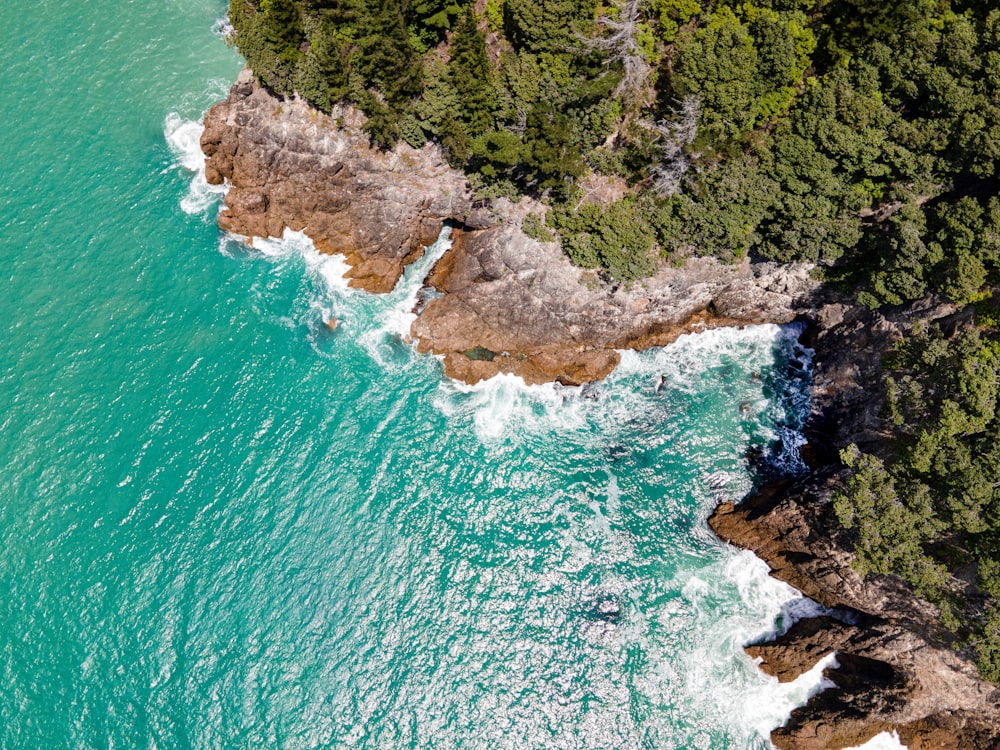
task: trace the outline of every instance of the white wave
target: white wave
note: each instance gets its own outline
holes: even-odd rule
[[[229,39],[234,33],[234,28],[227,14],[217,19],[213,24],[211,28],[212,32],[213,33],[225,39]]]
[[[167,115],[164,125],[164,135],[169,148],[176,158],[179,167],[193,174],[186,196],[181,200],[181,207],[184,212],[192,215],[201,214],[218,203],[220,197],[224,195],[227,189],[226,185],[210,185],[205,178],[205,158],[200,146],[200,140],[203,129],[202,122],[195,120],[185,120],[176,111]]]
[[[320,253],[306,232],[286,229],[280,238],[246,238],[228,234],[220,243],[220,250],[226,255],[239,256],[248,243],[259,256],[276,263],[302,263],[307,277],[314,281],[308,302],[310,322],[320,322],[350,331],[353,339],[389,373],[412,362],[414,355],[408,341],[409,328],[416,316],[413,312],[419,293],[430,270],[451,245],[450,229],[446,227],[434,244],[429,247],[421,258],[407,267],[393,291],[387,294],[370,294],[350,287],[346,276],[350,268],[343,255]]]
[[[778,390],[795,392],[780,399],[767,398],[759,374],[774,369],[778,350],[787,358],[800,357],[796,341],[799,328],[763,325],[743,328],[723,328],[682,337],[669,346],[639,352],[621,351],[621,363],[604,381],[575,388],[553,384],[529,386],[519,376],[500,374],[471,386],[457,382],[443,382],[439,389],[438,407],[448,415],[472,417],[481,441],[554,431],[561,432],[580,430],[589,424],[605,432],[620,431],[639,416],[652,414],[664,408],[658,392],[700,393],[706,386],[706,373],[715,368],[728,368],[747,373],[748,379],[735,404],[767,442],[780,446],[780,452],[774,459],[776,469],[794,474],[802,469],[797,449],[803,441],[799,432],[808,406],[808,369],[801,382],[794,382],[781,371],[772,375],[778,382]]]
[[[421,258],[405,267],[403,274],[389,294],[376,296],[371,301],[371,322],[359,337],[359,341],[367,350],[370,356],[388,370],[395,370],[398,366],[391,350],[391,343],[399,341],[408,342],[411,325],[418,315],[414,312],[419,294],[425,283],[426,278],[436,263],[452,245],[450,237],[451,227],[445,226],[434,243],[426,248]]]
[[[471,386],[457,381],[443,381],[439,387],[439,397],[435,403],[442,412],[449,416],[471,416],[480,442],[493,442],[516,433],[563,432],[578,430],[587,423],[587,409],[584,400],[578,397],[582,389],[563,386],[553,383],[529,385],[519,376],[507,373],[501,373]]]
[[[760,671],[743,650],[745,644],[775,635],[790,626],[797,616],[815,616],[825,611],[789,586],[769,576],[766,564],[750,552],[741,551],[730,558],[721,571],[720,582],[705,578],[711,569],[691,576],[682,589],[684,597],[694,611],[695,642],[682,658],[681,678],[686,698],[696,714],[714,719],[718,726],[731,726],[736,731],[749,731],[766,740],[771,730],[785,722],[793,709],[804,704],[812,696],[833,684],[823,676],[823,670],[836,665],[836,653],[828,654],[795,681],[784,684]],[[719,615],[719,599],[727,597],[723,589],[735,585],[740,605]]]
[[[753,370],[769,365],[773,356],[770,347],[788,337],[788,329],[777,325],[767,324],[737,328],[729,327],[682,335],[672,344],[639,352],[628,350],[620,351],[621,361],[614,374],[620,378],[639,375],[662,377],[664,385],[677,389],[697,390],[701,383],[700,376],[708,368],[727,362],[737,362],[747,369]]]
[[[329,293],[341,295],[351,292],[345,275],[351,269],[343,255],[320,253],[309,236],[303,231],[294,231],[286,228],[281,238],[262,238],[256,237],[251,240],[251,245],[262,254],[273,259],[281,259],[293,256],[301,257],[308,271],[317,278],[321,279],[325,288]]]
[[[847,750],[907,750],[907,746],[902,744],[897,732],[882,732],[860,746],[844,749]]]

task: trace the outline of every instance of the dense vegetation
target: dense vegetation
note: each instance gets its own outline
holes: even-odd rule
[[[866,305],[900,304],[936,292],[961,305],[980,303],[1000,281],[1000,203],[996,177],[1000,154],[1000,10],[981,0],[487,0],[230,0],[235,42],[259,77],[278,92],[297,92],[323,111],[346,99],[363,109],[374,144],[438,142],[484,197],[529,194],[544,200],[547,212],[528,217],[524,230],[541,240],[558,239],[572,261],[623,281],[646,277],[664,259],[704,253],[734,262],[746,257],[813,261],[830,282],[852,290]],[[897,434],[885,459],[851,450],[843,455],[854,475],[836,503],[839,516],[858,536],[858,561],[868,571],[898,574],[943,608],[948,623],[969,638],[985,675],[1000,682],[1000,416],[997,412],[1000,350],[990,321],[951,338],[925,330],[901,346],[892,363],[887,418]]]
[[[981,674],[994,681],[1000,681],[1000,434],[1000,343],[990,326],[969,326],[948,339],[938,329],[920,330],[900,344],[889,362],[886,420],[896,430],[888,460],[860,452],[855,446],[843,452],[844,461],[854,472],[835,502],[835,509],[844,525],[857,531],[856,559],[862,571],[900,575],[923,595],[941,606],[945,624],[964,633],[978,654]]]
[[[341,99],[356,102],[369,117],[367,128],[376,144],[439,142],[485,195],[533,193],[552,204],[548,219],[573,261],[628,280],[650,272],[656,255],[700,253],[731,260],[754,254],[775,260],[818,260],[831,278],[861,289],[867,304],[900,303],[936,289],[964,301],[999,273],[995,257],[975,239],[982,227],[997,229],[994,176],[1000,154],[1000,12],[981,2],[845,0],[488,0],[480,16],[467,0],[230,0],[235,41],[261,79],[280,92],[296,91],[325,111]],[[610,214],[585,209],[590,188],[614,178],[627,182],[627,196]],[[634,215],[644,216],[642,230],[632,231]],[[625,243],[607,239],[631,230]]]

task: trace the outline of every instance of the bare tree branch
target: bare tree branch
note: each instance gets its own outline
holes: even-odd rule
[[[660,162],[652,167],[653,189],[660,195],[669,196],[679,192],[682,178],[691,166],[691,157],[683,150],[694,141],[697,133],[697,124],[701,101],[696,96],[688,96],[680,103],[680,107],[672,111],[672,119],[662,119],[656,122],[644,121],[639,123],[655,134],[658,141],[657,146],[660,152]]]
[[[638,42],[641,0],[614,0],[614,6],[618,12],[616,17],[602,15],[597,22],[608,34],[585,40],[586,47],[592,50],[602,50],[608,54],[608,63],[621,63],[623,70],[623,77],[615,91],[616,96],[626,92],[637,92],[641,90],[650,72],[650,67],[643,54]]]

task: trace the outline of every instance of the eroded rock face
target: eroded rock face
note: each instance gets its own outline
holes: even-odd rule
[[[555,243],[540,243],[526,236],[519,228],[524,215],[540,208],[525,201],[518,205],[503,203],[493,207],[505,219],[502,225],[483,231],[459,233],[452,250],[439,262],[427,281],[444,294],[431,302],[413,324],[411,332],[422,350],[443,354],[447,374],[471,382],[502,372],[516,373],[530,383],[559,381],[576,385],[606,376],[620,360],[616,349],[640,349],[672,343],[679,335],[715,327],[771,322],[784,324],[814,309],[817,286],[806,265],[749,264],[726,265],[709,258],[690,258],[683,268],[665,268],[654,278],[628,285],[602,283],[595,274],[572,266]]]
[[[720,504],[709,524],[722,539],[755,552],[767,562],[773,574],[834,611],[836,616],[802,621],[774,641],[747,646],[748,653],[762,660],[761,669],[783,681],[792,680],[834,650],[841,667],[826,672],[837,688],[826,690],[792,713],[788,723],[771,734],[779,749],[828,750],[859,745],[882,731],[895,730],[907,747],[970,750],[1000,747],[1000,689],[981,680],[969,653],[955,650],[955,637],[941,626],[936,608],[917,597],[899,578],[887,576],[860,577],[852,567],[852,541],[835,516],[831,499],[844,470],[833,462],[839,449],[854,441],[867,450],[881,450],[886,443],[879,429],[883,353],[919,318],[947,321],[955,309],[929,301],[891,316],[854,309],[826,318],[834,324],[817,335],[813,406],[806,432],[816,456],[825,457],[826,463],[801,480],[772,484],[742,504]]]
[[[407,264],[418,258],[448,220],[459,228],[454,247],[434,269],[430,282],[445,294],[429,303],[410,331],[422,350],[442,355],[447,375],[473,383],[501,372],[516,373],[530,383],[557,381],[578,384],[605,377],[620,360],[615,349],[664,345],[684,333],[716,326],[788,321],[813,310],[818,284],[809,277],[807,265],[750,264],[726,265],[707,258],[691,258],[683,269],[667,268],[654,278],[627,288],[602,281],[593,273],[574,267],[554,244],[534,242],[520,230],[525,214],[542,209],[538,204],[502,202],[491,207],[474,204],[463,174],[449,167],[435,146],[414,150],[403,143],[391,152],[372,150],[362,129],[363,115],[347,107],[325,116],[301,101],[275,97],[244,70],[227,99],[208,112],[202,142],[209,182],[230,184],[221,228],[246,236],[280,236],[286,228],[306,231],[321,252],[342,253],[351,267],[351,285],[375,292],[389,292]]]
[[[201,144],[207,158],[206,173],[209,183],[230,185],[220,223],[223,229],[247,236],[281,236],[285,228],[308,233],[320,251],[344,254],[350,266],[350,285],[375,292],[390,292],[406,265],[421,256],[425,246],[435,241],[446,219],[483,224],[490,215],[475,211],[465,176],[448,166],[439,149],[429,146],[417,151],[403,144],[389,153],[370,148],[361,113],[345,106],[331,115],[320,113],[302,101],[276,97],[259,85],[249,71],[244,69],[227,98],[207,114]]]

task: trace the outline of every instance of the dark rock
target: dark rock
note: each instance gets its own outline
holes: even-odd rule
[[[955,648],[957,639],[940,625],[939,612],[894,576],[859,576],[852,566],[852,538],[835,517],[831,500],[845,469],[836,462],[838,451],[854,441],[870,451],[884,450],[885,439],[878,416],[882,401],[882,357],[919,317],[948,322],[955,311],[946,305],[925,303],[881,314],[854,308],[847,309],[840,323],[816,333],[812,409],[806,428],[814,470],[804,478],[770,484],[741,504],[721,503],[708,523],[719,536],[764,558],[774,575],[825,606],[850,613],[849,617],[804,620],[773,641],[748,645],[747,652],[761,660],[762,669],[784,681],[793,679],[835,650],[840,667],[827,672],[837,687],[816,695],[771,736],[777,747],[801,750],[828,750],[859,745],[882,731],[895,730],[909,747],[972,750],[1000,747],[1000,688],[981,680],[969,652]]]

